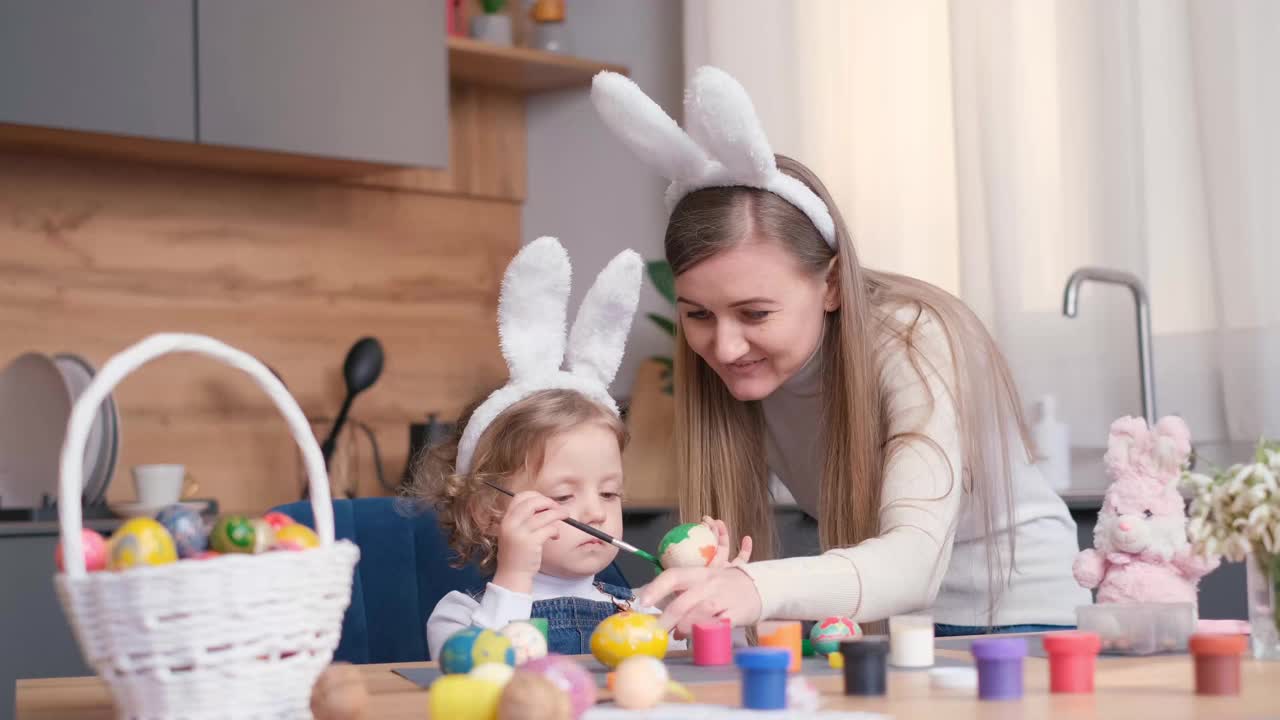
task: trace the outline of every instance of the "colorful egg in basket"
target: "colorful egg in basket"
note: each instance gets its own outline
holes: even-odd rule
[[[178,558],[173,539],[161,524],[151,518],[134,518],[121,525],[112,536],[109,545],[109,569],[117,571],[139,566],[161,565],[176,562]]]
[[[439,662],[441,671],[446,674],[464,674],[470,672],[475,666],[490,662],[498,662],[510,665],[515,665],[515,653],[509,639],[491,630],[472,627],[461,630],[450,637],[442,647]]]
[[[294,551],[311,549],[319,546],[319,539],[313,530],[305,525],[293,524],[281,528],[275,531],[274,543],[271,548],[278,550],[290,550]]]
[[[163,508],[154,518],[168,531],[173,540],[179,557],[185,559],[197,557],[209,549],[209,534],[205,526],[205,521],[198,511],[181,504],[175,504]]]
[[[218,519],[210,535],[210,545],[213,550],[224,553],[253,553],[255,546],[255,529],[251,519],[241,515],[227,515]]]
[[[149,337],[109,359],[74,404],[67,427],[59,472],[58,504],[64,571],[54,576],[55,589],[86,663],[99,675],[111,693],[115,717],[308,717],[312,687],[323,669],[331,662],[351,595],[352,577],[360,552],[352,542],[333,540],[333,514],[323,456],[304,413],[272,372],[251,355],[201,335],[166,333]],[[312,507],[324,544],[311,553],[267,553],[206,562],[193,561],[213,551],[195,553],[190,561],[176,562],[182,530],[172,533],[154,518],[134,518],[122,524],[108,543],[111,572],[87,572],[94,564],[83,534],[84,450],[101,405],[120,381],[150,361],[168,354],[203,354],[250,375],[277,406],[299,446],[308,477]],[[235,452],[228,452],[228,472],[235,472]],[[230,541],[237,531],[224,525],[223,537]],[[243,553],[251,544],[236,541],[234,551]],[[183,648],[202,651],[194,656]]]
[[[90,572],[105,570],[108,565],[108,543],[102,535],[90,529],[82,529],[82,545],[85,558],[86,570]],[[60,541],[55,548],[55,564],[59,572],[64,572],[63,549]]]
[[[668,644],[668,635],[653,615],[627,611],[614,614],[600,623],[592,634],[590,644],[592,655],[608,668],[615,668],[622,660],[635,655],[647,655],[662,660],[665,656]]]
[[[815,652],[825,656],[838,650],[841,641],[862,635],[862,630],[857,623],[846,617],[832,616],[814,625],[810,632],[810,641]]]

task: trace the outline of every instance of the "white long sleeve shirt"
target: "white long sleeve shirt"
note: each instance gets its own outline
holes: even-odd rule
[[[912,440],[888,460],[883,477],[880,517],[881,534],[852,547],[833,549],[820,555],[752,563],[745,567],[760,593],[764,618],[814,619],[841,614],[863,622],[911,612],[931,611],[937,623],[986,626],[989,593],[985,531],[950,469],[964,467],[956,411],[945,385],[952,381],[952,360],[944,332],[927,313],[916,327],[913,342],[927,360],[921,363],[924,380],[916,373],[900,340],[887,340],[879,347],[880,380],[889,412],[889,435],[915,430],[936,441],[943,454],[923,440]],[[995,624],[1075,624],[1074,607],[1092,602],[1089,592],[1075,583],[1071,569],[1078,547],[1075,524],[1064,503],[1014,441],[1011,451],[1016,564],[991,621]],[[805,511],[817,518],[823,457],[820,357],[816,354],[803,369],[764,401],[769,468]],[[915,313],[901,310],[897,318],[908,322]]]

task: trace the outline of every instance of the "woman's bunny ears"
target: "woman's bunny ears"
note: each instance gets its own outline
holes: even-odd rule
[[[554,237],[541,237],[521,249],[506,270],[500,294],[498,313],[501,350],[511,374],[507,384],[490,395],[476,410],[461,435],[455,471],[460,475],[469,472],[477,441],[495,418],[510,406],[539,390],[566,389],[580,392],[617,414],[619,410],[607,390],[618,370],[638,301],[644,261],[633,250],[623,250],[602,270],[584,298],[568,336],[568,346],[566,354],[566,323],[571,274],[569,255]],[[568,370],[560,369],[567,356]]]
[[[637,155],[660,170],[671,182],[665,194],[669,212],[688,193],[708,187],[745,186],[770,191],[791,203],[807,215],[831,248],[835,248],[835,228],[830,212],[822,200],[802,182],[778,170],[772,149],[745,89],[725,71],[707,65],[696,70],[684,99],[687,133],[629,78],[604,70],[593,78],[592,101],[604,121]]]

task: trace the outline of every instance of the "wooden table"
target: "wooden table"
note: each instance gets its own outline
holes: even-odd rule
[[[974,691],[939,691],[930,689],[927,673],[890,672],[888,696],[881,698],[847,698],[842,695],[841,678],[834,676],[814,677],[814,684],[823,692],[823,709],[876,711],[900,718],[942,718],[950,720],[977,718],[1150,718],[1156,720],[1177,720],[1181,718],[1256,718],[1280,715],[1280,663],[1244,660],[1244,693],[1237,697],[1204,697],[1193,694],[1192,659],[1184,656],[1165,656],[1143,659],[1100,659],[1096,679],[1097,691],[1092,695],[1050,695],[1047,691],[1048,669],[1046,660],[1028,657],[1025,662],[1025,695],[1021,701],[979,702]],[[105,685],[97,677],[21,680],[17,681],[16,711],[18,720],[41,720],[71,718],[106,720],[113,717],[111,701]],[[424,720],[426,716],[426,692],[392,672],[392,668],[430,665],[426,663],[362,666],[371,696],[370,720]],[[737,704],[739,691],[736,683],[690,686],[700,702]],[[939,654],[960,654],[940,649]]]

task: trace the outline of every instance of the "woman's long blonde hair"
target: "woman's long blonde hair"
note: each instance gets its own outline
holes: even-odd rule
[[[753,235],[780,241],[803,269],[821,277],[835,257],[840,308],[827,314],[821,349],[823,401],[821,424],[826,440],[819,498],[819,539],[823,549],[851,546],[878,535],[883,474],[887,461],[909,441],[923,441],[942,452],[933,440],[914,431],[889,435],[890,419],[880,382],[879,349],[886,342],[900,342],[922,383],[929,361],[914,343],[915,329],[927,314],[940,325],[951,351],[953,386],[948,388],[958,416],[963,468],[952,468],[952,482],[960,481],[980,529],[986,531],[989,574],[989,623],[1013,560],[1013,514],[1009,430],[1015,427],[1029,459],[1031,448],[1012,376],[994,341],[974,313],[959,299],[928,283],[900,275],[866,269],[859,264],[847,227],[832,198],[815,174],[796,160],[778,155],[778,168],[808,185],[826,204],[836,225],[836,251],[828,246],[808,217],[791,204],[770,192],[744,187],[707,188],[686,195],[673,210],[665,235],[665,254],[676,275]],[[691,349],[678,328],[674,375],[676,413],[674,432],[682,518],[688,521],[708,515],[725,520],[735,536],[748,534],[757,540],[753,559],[764,559],[776,554],[763,414],[758,402],[736,401],[714,371]],[[900,308],[913,308],[914,320],[904,323],[893,316]]]

